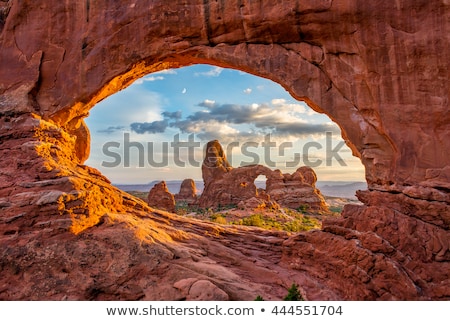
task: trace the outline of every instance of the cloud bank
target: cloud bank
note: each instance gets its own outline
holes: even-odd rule
[[[122,131],[126,129],[126,127],[124,126],[109,126],[108,128],[99,130],[96,132],[101,133],[111,134],[118,131]]]
[[[289,103],[284,99],[273,99],[270,103],[245,105],[237,104],[220,104],[212,100],[205,100],[197,105],[202,109],[183,118],[182,111],[170,112],[166,111],[161,114],[165,119],[152,122],[136,122],[131,124],[131,130],[139,134],[148,134],[163,133],[169,128],[177,129],[183,133],[194,133],[200,138],[206,140],[219,139],[223,141],[227,141],[245,138],[250,139],[259,139],[268,133],[275,137],[288,137],[303,138],[310,135],[321,136],[328,132],[339,134],[339,129],[334,123],[323,123],[319,124],[308,121],[309,113],[303,104],[295,103]]]

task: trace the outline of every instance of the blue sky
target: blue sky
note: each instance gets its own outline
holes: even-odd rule
[[[206,65],[195,66],[173,69],[151,74],[137,80],[129,87],[102,101],[92,109],[86,122],[91,132],[91,155],[86,164],[97,168],[115,184],[143,184],[156,180],[178,180],[186,178],[201,179],[201,164],[203,157],[203,150],[209,140],[218,139],[222,144],[233,167],[258,163],[287,172],[293,172],[300,166],[308,165],[313,167],[320,181],[364,181],[364,169],[359,159],[353,157],[349,148],[343,144],[339,129],[326,115],[316,113],[304,103],[295,100],[279,85],[269,80],[238,71]]]

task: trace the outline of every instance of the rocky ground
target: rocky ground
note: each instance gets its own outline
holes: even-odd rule
[[[182,201],[177,201],[175,208],[175,213],[182,216],[213,222],[220,224],[233,225],[253,226],[269,230],[278,230],[292,232],[307,231],[313,229],[320,229],[322,221],[327,218],[338,217],[342,211],[344,206],[348,204],[352,204],[356,205],[361,203],[357,200],[338,197],[324,196],[326,202],[330,211],[323,211],[311,210],[306,207],[295,209],[284,208],[276,209],[256,209],[252,210],[240,208],[236,206],[227,206],[223,208],[215,209],[202,209],[195,206],[190,206]],[[148,193],[139,191],[131,191],[127,193],[146,201]]]

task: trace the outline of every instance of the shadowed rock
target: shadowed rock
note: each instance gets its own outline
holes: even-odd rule
[[[197,190],[195,182],[193,179],[185,179],[181,184],[179,193],[175,195],[175,200],[185,202],[189,205],[194,205],[197,201]]]
[[[148,197],[148,204],[149,206],[168,211],[169,212],[175,212],[175,200],[173,195],[169,191],[165,181],[161,181],[160,183],[155,184],[149,192]]]

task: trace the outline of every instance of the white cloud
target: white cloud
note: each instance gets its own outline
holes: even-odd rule
[[[214,77],[218,77],[221,74],[224,69],[220,67],[215,67],[210,70],[205,72],[197,72],[193,75],[198,76]]]
[[[214,107],[214,106],[216,102],[213,100],[205,99],[202,104],[202,106],[210,108]]]
[[[199,122],[194,122],[189,125],[188,130],[192,133],[216,133],[219,135],[225,135],[238,134],[239,132],[238,130],[232,127],[225,123],[223,123],[216,121],[209,121],[205,122],[201,121]]]
[[[168,75],[173,75],[177,74],[177,71],[174,69],[165,69],[167,70],[163,70],[153,73],[153,75],[163,74]]]
[[[207,121],[202,121],[192,122],[188,124],[183,130],[188,133],[192,133],[196,134],[199,139],[207,141],[218,139],[223,142],[235,141],[239,139],[240,135],[239,130],[233,127],[226,123],[221,122],[212,120]]]
[[[282,98],[280,99],[272,99],[272,101],[271,101],[273,105],[282,105],[286,103],[286,99],[282,99]]]
[[[162,80],[166,79],[162,76],[147,76],[142,78],[141,78],[135,81],[134,84],[140,85],[144,83],[144,81],[151,82]]]
[[[276,99],[272,99],[271,104],[276,108],[290,115],[299,114],[304,114],[308,111],[307,110],[304,104],[296,103],[288,103],[286,99],[280,98]]]
[[[162,76],[148,76],[142,79],[145,81],[147,81],[151,82],[160,80],[164,80],[165,78]]]
[[[250,88],[248,88],[243,91],[245,94],[251,94],[252,93],[252,89]]]

